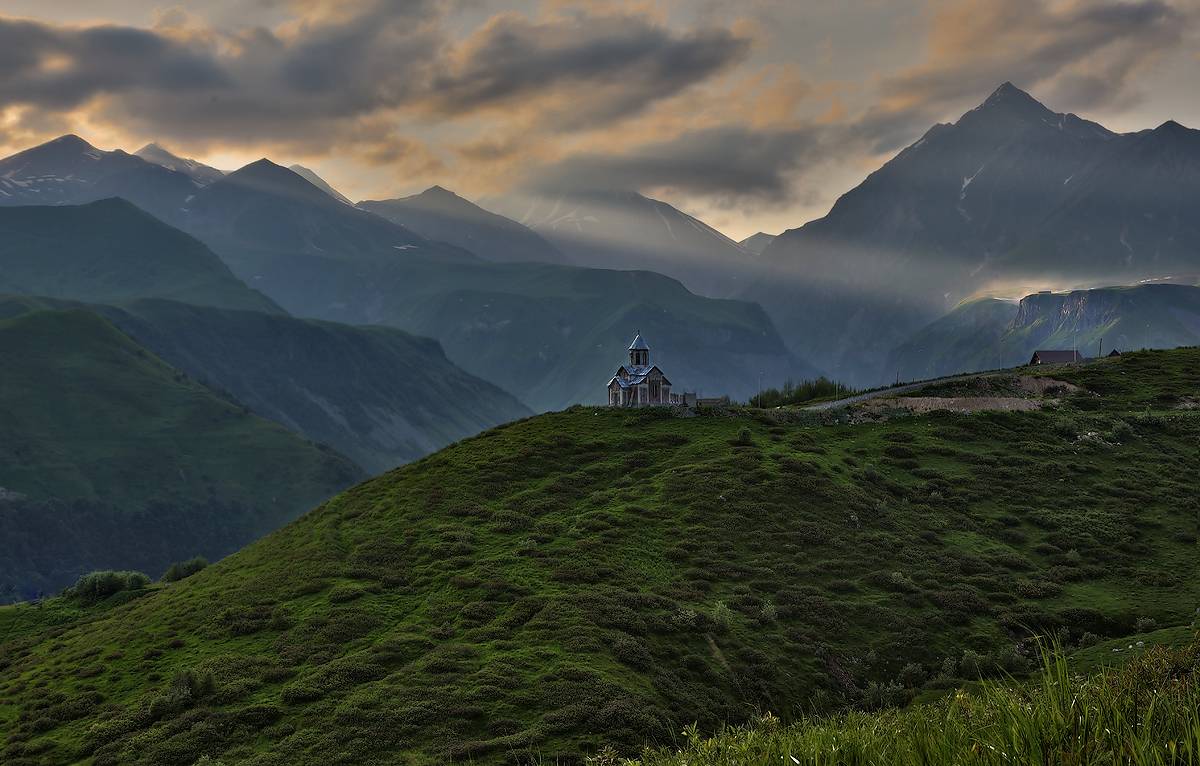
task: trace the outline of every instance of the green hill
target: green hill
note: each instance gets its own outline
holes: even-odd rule
[[[296,517],[301,511],[362,477],[361,469],[342,457],[253,414],[171,368],[93,312],[71,310],[35,312],[0,322],[0,488],[0,599],[63,587],[88,568],[141,568],[156,575],[172,561],[200,554],[217,558]]]
[[[528,416],[530,411],[509,394],[449,363],[437,342],[387,327],[359,327],[253,312],[204,307],[163,300],[137,300],[116,307],[88,305],[167,363],[214,389],[228,393],[255,412],[320,443],[330,445],[373,474],[423,456],[454,441],[503,422]],[[0,317],[15,315],[36,307],[59,308],[69,304],[44,299],[0,297]]]
[[[1188,623],[1200,598],[1196,562],[1200,349],[1142,353],[1057,373],[1088,390],[1032,411],[932,415],[853,424],[843,412],[720,411],[679,418],[668,412],[576,408],[492,430],[346,491],[295,522],[186,580],[84,610],[66,599],[0,610],[9,638],[0,653],[0,730],[10,731],[2,757],[16,763],[191,764],[205,754],[229,764],[578,762],[607,743],[631,753],[648,741],[669,745],[693,721],[703,732],[771,710],[786,721],[814,711],[904,703],[921,692],[1028,669],[1029,631],[1053,631],[1068,644]]]
[[[215,254],[195,239],[167,225],[123,199],[114,198],[77,206],[54,206],[0,207],[0,293],[30,294],[101,303],[117,303],[137,298],[156,297],[207,305],[282,313],[278,306],[237,279]]]

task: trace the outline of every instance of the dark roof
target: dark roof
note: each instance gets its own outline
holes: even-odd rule
[[[622,388],[627,388],[644,383],[652,371],[657,370],[662,377],[662,383],[670,387],[670,382],[660,368],[655,365],[645,366],[629,366],[621,365],[608,383],[610,387],[614,381]],[[621,373],[623,369],[630,376],[626,379],[621,379]]]
[[[629,350],[649,350],[649,347],[638,333],[628,349]]]
[[[1031,359],[1031,363],[1038,363],[1047,364],[1076,362],[1085,360],[1085,356],[1080,352],[1076,350],[1036,350]]]

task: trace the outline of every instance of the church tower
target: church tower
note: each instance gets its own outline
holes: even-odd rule
[[[630,366],[634,367],[645,367],[649,365],[649,347],[638,333],[629,347]]]

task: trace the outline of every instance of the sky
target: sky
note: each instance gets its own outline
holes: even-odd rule
[[[265,156],[283,164],[304,163],[354,200],[406,196],[438,183],[476,201],[582,185],[636,189],[675,205],[739,239],[759,231],[777,233],[823,215],[838,197],[937,122],[952,122],[1008,80],[1058,111],[1074,112],[1122,132],[1154,127],[1169,119],[1200,128],[1200,0],[738,0],[516,0],[223,0],[178,4],[146,0],[0,0],[0,153],[5,155],[71,131],[105,149],[135,150],[148,141],[227,170]]]

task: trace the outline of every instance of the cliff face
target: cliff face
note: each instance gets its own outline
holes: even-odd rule
[[[1155,284],[1073,291],[1065,293],[1039,293],[1025,296],[1018,305],[987,299],[967,303],[920,330],[892,352],[887,366],[901,379],[918,379],[1024,363],[1036,349],[1077,349],[1088,357],[1116,349],[1170,348],[1200,344],[1200,287],[1183,284]]]
[[[1200,344],[1200,287],[1177,284],[1157,284],[1128,287],[1082,290],[1059,294],[1039,293],[1021,299],[1016,317],[1005,338],[1027,348],[1078,348],[1089,356],[1112,349],[1167,348]]]
[[[1120,318],[1121,312],[1131,301],[1133,295],[1127,291],[1103,289],[1099,290],[1079,290],[1066,293],[1039,293],[1027,296],[1019,302],[1017,314],[1012,323],[1012,331],[1036,327],[1051,328],[1052,332],[1063,330],[1083,331],[1105,326]]]

